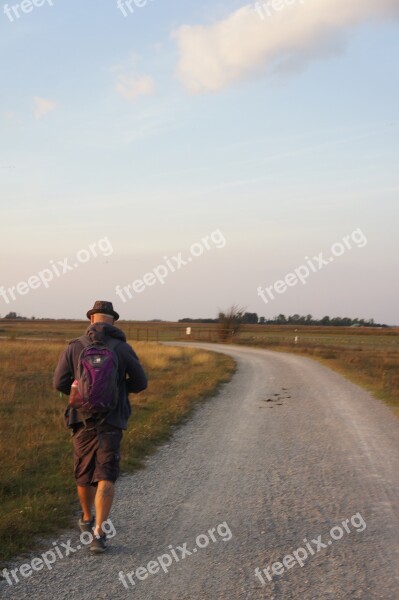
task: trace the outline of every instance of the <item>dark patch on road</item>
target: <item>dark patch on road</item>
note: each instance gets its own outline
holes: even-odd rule
[[[263,402],[270,403],[274,403],[278,406],[282,406],[284,405],[282,401],[287,399],[291,399],[293,397],[289,395],[287,395],[287,392],[289,392],[289,388],[281,388],[281,392],[271,394],[272,397],[268,397],[268,398],[263,400]],[[270,404],[268,408],[272,408],[274,407]]]

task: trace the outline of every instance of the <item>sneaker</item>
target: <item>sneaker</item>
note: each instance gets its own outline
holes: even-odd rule
[[[107,548],[106,543],[106,535],[104,534],[100,536],[94,536],[92,541],[90,545],[90,548],[91,552],[100,554],[105,552]]]
[[[82,533],[87,532],[92,533],[92,530],[95,524],[95,520],[94,516],[90,521],[84,521],[83,518],[83,512],[78,522],[79,528]]]

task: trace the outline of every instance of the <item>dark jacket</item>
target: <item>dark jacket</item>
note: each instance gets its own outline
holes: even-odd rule
[[[128,397],[128,393],[137,393],[147,388],[147,378],[136,354],[131,346],[126,343],[126,336],[121,330],[112,325],[105,323],[95,323],[88,328],[85,334],[91,342],[98,341],[106,342],[110,338],[115,338],[122,341],[114,348],[118,358],[119,381],[120,379],[118,405],[114,410],[106,415],[105,421],[110,424],[123,429],[127,429],[127,421],[131,414],[131,407]],[[69,396],[72,383],[75,378],[79,356],[83,348],[82,342],[76,339],[71,341],[61,356],[55,372],[53,382],[55,389]],[[68,407],[65,413],[65,421],[68,427],[72,427],[91,415]]]

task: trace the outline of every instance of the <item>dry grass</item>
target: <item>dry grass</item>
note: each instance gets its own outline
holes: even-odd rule
[[[397,344],[397,332],[391,344],[385,343],[381,344],[381,335],[372,336],[371,332],[366,333],[366,341],[357,336],[350,337],[347,330],[341,337],[335,336],[333,342],[326,339],[322,342],[303,338],[296,345],[283,339],[252,341],[251,345],[268,348],[279,351],[287,351],[309,356],[324,363],[329,367],[343,374],[354,382],[364,387],[386,402],[399,416],[399,350]]]
[[[0,561],[5,561],[14,555],[31,547],[36,536],[50,533],[71,523],[71,516],[76,506],[74,482],[72,476],[72,452],[70,438],[62,419],[65,403],[52,388],[52,377],[59,355],[65,344],[60,342],[24,341],[1,341],[0,346],[0,464],[0,537],[2,541],[0,548]],[[139,395],[130,395],[133,406],[133,417],[123,443],[123,469],[130,470],[142,466],[144,458],[172,434],[173,428],[185,418],[196,404],[213,393],[221,383],[229,379],[234,369],[234,362],[229,357],[191,349],[166,347],[155,344],[135,343],[134,346],[149,376],[149,389]]]
[[[15,335],[15,341],[0,340],[0,498],[2,510],[0,514],[0,559],[4,560],[30,546],[35,536],[55,531],[57,527],[69,525],[75,502],[75,492],[72,477],[72,456],[69,437],[62,420],[63,404],[51,388],[52,374],[65,340],[80,335],[88,322],[37,322],[1,323],[0,335]],[[213,392],[221,382],[229,377],[234,367],[230,358],[198,350],[132,342],[150,377],[149,389],[137,396],[131,396],[134,414],[123,442],[123,469],[130,470],[141,466],[145,457],[172,434],[173,428],[187,416],[194,405]],[[247,326],[235,342],[308,355],[343,373],[357,383],[366,387],[382,398],[399,412],[399,329],[385,330],[311,327]],[[135,332],[136,324],[120,324],[128,331]],[[30,336],[32,341],[18,341],[18,336]],[[55,341],[34,341],[49,336]],[[300,339],[298,346],[292,343],[296,334]],[[165,330],[175,324],[164,324]],[[183,325],[176,328],[184,333]]]

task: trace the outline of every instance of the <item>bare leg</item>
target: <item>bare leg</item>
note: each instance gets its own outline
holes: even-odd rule
[[[95,498],[96,492],[96,488],[93,486],[77,486],[78,495],[82,509],[83,515],[83,521],[90,521],[92,518],[92,510]]]
[[[114,497],[115,485],[110,481],[104,480],[98,482],[97,492],[95,498],[96,518],[95,535],[101,535],[102,532],[101,525],[107,520],[110,513]]]

